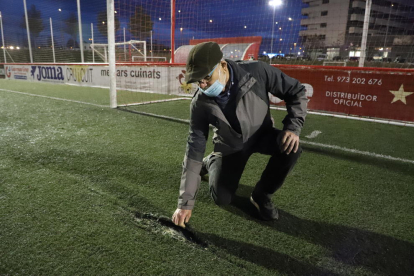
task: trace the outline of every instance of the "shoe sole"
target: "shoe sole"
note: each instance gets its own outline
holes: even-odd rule
[[[278,213],[276,218],[267,218],[262,215],[260,209],[259,205],[255,202],[252,196],[250,198],[250,202],[255,206],[258,211],[260,217],[264,220],[269,221],[274,220],[278,220],[279,218],[279,217]]]

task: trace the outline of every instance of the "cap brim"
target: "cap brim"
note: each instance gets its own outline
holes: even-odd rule
[[[208,75],[208,71],[207,73],[201,72],[193,72],[189,74],[187,72],[185,75],[185,79],[186,83],[192,83],[197,82],[201,80],[207,76]]]

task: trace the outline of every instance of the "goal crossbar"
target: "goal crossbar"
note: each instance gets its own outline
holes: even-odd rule
[[[147,60],[146,41],[134,40],[129,40],[131,41],[113,43],[116,46],[124,46],[128,45],[130,46],[140,54],[144,60],[144,61],[148,61]],[[106,64],[108,61],[108,57],[107,53],[108,51],[108,44],[102,43],[92,43],[90,46],[92,50],[100,56],[104,61]],[[138,44],[143,44],[143,51],[135,46]],[[98,50],[99,48],[104,50],[103,52]]]

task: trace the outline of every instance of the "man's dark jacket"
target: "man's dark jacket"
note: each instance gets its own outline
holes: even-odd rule
[[[200,172],[209,131],[209,124],[214,125],[214,134],[213,139],[214,151],[227,155],[241,150],[245,147],[254,144],[255,134],[273,126],[270,113],[268,92],[285,101],[288,115],[283,119],[284,129],[299,135],[305,119],[307,107],[307,100],[304,86],[296,80],[286,75],[280,70],[265,63],[258,61],[235,62],[230,60],[225,61],[232,67],[235,81],[238,85],[238,92],[236,98],[236,115],[241,127],[241,134],[234,130],[213,98],[207,96],[198,90],[192,100],[189,135],[186,152],[184,159],[178,203],[178,209],[193,209],[197,192],[201,181]]]

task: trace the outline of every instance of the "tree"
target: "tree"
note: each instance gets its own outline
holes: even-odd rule
[[[134,14],[131,15],[128,25],[130,30],[131,34],[140,40],[144,40],[149,36],[150,32],[153,28],[153,23],[150,16],[145,10],[142,6],[137,6],[136,5]]]
[[[36,40],[44,29],[43,19],[41,17],[41,11],[36,9],[36,5],[31,5],[31,6],[27,13],[28,17],[29,30],[30,30],[31,35],[31,39],[34,43],[33,44],[35,48],[36,46]],[[26,29],[26,19],[24,14],[23,17],[19,26],[23,29]]]
[[[98,13],[97,20],[97,26],[98,30],[103,36],[107,37],[107,11],[105,10],[106,11],[101,11]],[[115,32],[119,30],[120,28],[120,23],[119,19],[115,13]]]
[[[70,35],[72,40],[76,42],[76,36],[78,32],[78,23],[77,16],[73,13],[69,14],[71,15],[63,22],[65,23],[64,32]],[[77,43],[73,43],[74,46]]]
[[[79,48],[79,43],[75,40],[71,38],[67,41],[66,47],[69,48]]]

